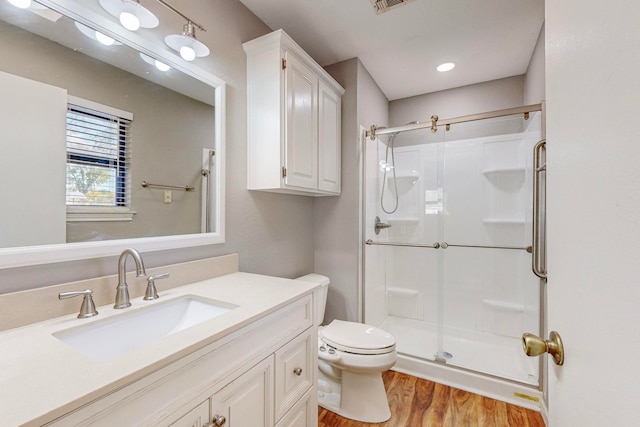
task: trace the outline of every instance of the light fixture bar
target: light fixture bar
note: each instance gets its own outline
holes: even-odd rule
[[[166,7],[186,20],[194,26],[203,31],[207,30],[200,24],[196,22],[181,12],[173,6],[165,1],[166,0],[156,0],[160,3]]]

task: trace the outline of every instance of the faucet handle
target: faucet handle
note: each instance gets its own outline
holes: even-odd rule
[[[153,300],[159,298],[155,284],[155,280],[167,278],[170,276],[169,273],[163,273],[153,276],[149,276],[147,279],[148,285],[147,283],[147,288],[145,293],[144,300]]]
[[[98,312],[93,301],[92,296],[93,291],[89,289],[82,291],[77,291],[63,292],[58,295],[60,300],[66,299],[78,296],[84,296],[83,301],[81,305],[79,313],[77,317],[80,318],[87,318],[92,317],[98,314]]]

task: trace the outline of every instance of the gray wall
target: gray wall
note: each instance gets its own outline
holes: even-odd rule
[[[537,104],[546,99],[545,94],[545,27],[543,24],[526,73],[524,79],[524,101],[525,105]]]
[[[342,191],[340,196],[317,199],[315,203],[315,219],[314,223],[315,241],[315,272],[329,277],[331,281],[325,315],[326,322],[336,319],[355,321],[360,318],[358,307],[360,271],[359,264],[359,244],[360,164],[361,126],[367,127],[373,124],[386,125],[388,118],[388,101],[368,72],[359,60],[355,58],[325,67],[327,71],[346,89],[342,99]]]
[[[414,121],[424,122],[429,121],[432,115],[438,115],[440,119],[451,118],[472,114],[522,106],[524,102],[524,76],[511,77],[437,92],[391,101],[389,114],[390,126],[398,126]]]
[[[195,17],[207,28],[207,32],[198,32],[198,38],[211,48],[211,55],[197,60],[198,65],[227,82],[227,112],[226,125],[227,137],[226,202],[226,244],[147,253],[143,254],[146,265],[150,267],[237,252],[240,256],[240,270],[286,277],[294,277],[311,272],[314,266],[313,233],[313,198],[247,191],[246,184],[246,58],[241,43],[271,32],[269,28],[237,0],[212,0],[200,3],[181,0],[171,3],[189,15]],[[0,292],[9,292],[115,273],[117,269],[117,257],[0,270]],[[167,19],[161,18],[160,28],[155,30],[170,34],[183,25],[181,18],[169,15]]]

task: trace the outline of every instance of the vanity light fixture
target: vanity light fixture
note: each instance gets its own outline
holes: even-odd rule
[[[436,69],[440,72],[446,72],[452,70],[455,66],[455,64],[450,62],[446,63],[444,63],[439,65]]]
[[[140,57],[147,63],[154,66],[159,70],[165,72],[171,69],[172,68],[168,65],[141,52]]]
[[[171,48],[178,52],[183,59],[187,61],[192,61],[198,57],[203,57],[210,54],[209,48],[204,44],[196,39],[195,33],[197,28],[202,31],[206,31],[204,27],[191,19],[170,4],[163,0],[155,0],[163,5],[186,20],[187,22],[183,27],[182,34],[173,34],[165,37],[165,43]],[[135,31],[140,27],[147,28],[153,28],[159,25],[159,20],[154,14],[140,4],[140,0],[99,0],[100,5],[110,14],[120,19],[120,23],[128,30]],[[160,69],[169,66],[161,63]],[[8,0],[11,1],[26,1],[24,0]]]
[[[81,33],[82,32],[85,36],[97,41],[106,46],[115,46],[123,44],[110,37],[87,26],[76,21],[75,25]]]
[[[156,28],[159,24],[159,20],[155,15],[143,6],[141,5],[139,0],[99,0],[100,5],[109,13],[119,19],[122,26],[131,31],[137,31],[140,27],[147,28]]]
[[[182,58],[188,61],[192,61],[197,57],[203,57],[209,55],[210,51],[207,46],[195,38],[195,30],[196,26],[200,29],[204,30],[205,29],[191,21],[189,21],[183,26],[183,30],[182,34],[176,34],[170,35],[165,38],[165,43],[170,47],[180,53]]]

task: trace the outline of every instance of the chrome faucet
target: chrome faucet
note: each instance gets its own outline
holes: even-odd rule
[[[124,249],[120,256],[118,263],[118,284],[116,290],[116,296],[114,308],[117,309],[123,309],[131,306],[127,283],[126,282],[126,260],[128,255],[131,255],[136,264],[137,273],[137,277],[146,276],[144,264],[140,255],[135,249]]]

